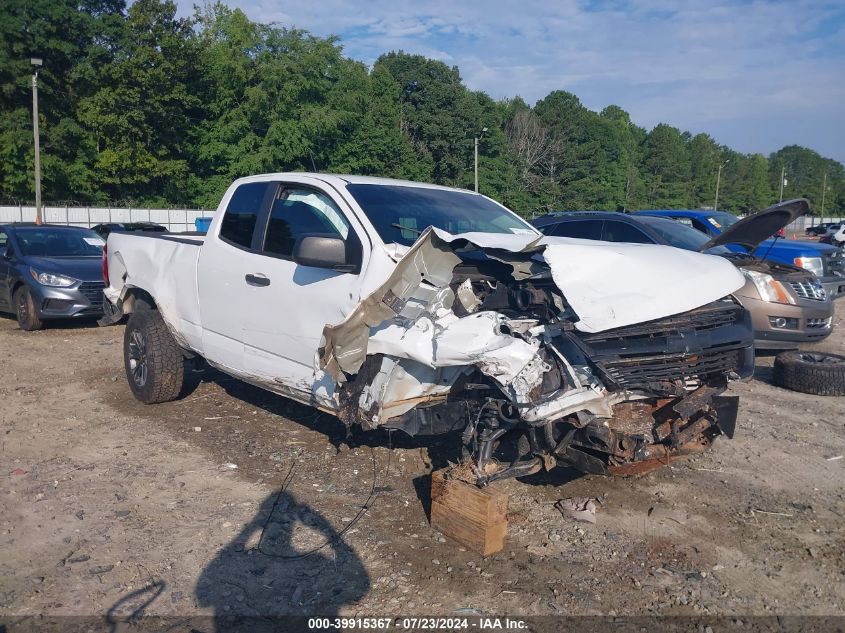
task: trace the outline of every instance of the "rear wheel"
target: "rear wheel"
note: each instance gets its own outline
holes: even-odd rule
[[[790,351],[779,354],[776,358],[774,364],[774,380],[777,385],[791,390],[818,395],[845,395],[845,356],[821,352],[797,351]]]
[[[183,387],[185,370],[185,360],[181,349],[157,310],[143,309],[132,313],[126,326],[124,338],[124,356],[127,379],[134,396],[142,402],[149,404],[170,401],[178,397]]]
[[[26,286],[21,286],[15,293],[14,299],[17,319],[20,329],[27,331],[35,331],[43,328],[43,322],[38,316],[36,307],[30,289]]]

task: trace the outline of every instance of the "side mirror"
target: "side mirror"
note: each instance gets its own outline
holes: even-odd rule
[[[351,256],[347,251],[347,242],[336,235],[328,234],[307,234],[299,237],[294,245],[293,254],[294,263],[305,266],[330,269],[341,272],[358,272],[360,268],[360,257]]]

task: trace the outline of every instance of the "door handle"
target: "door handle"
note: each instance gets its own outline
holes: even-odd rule
[[[271,280],[262,274],[258,273],[259,274],[249,274],[245,275],[245,279],[248,285],[263,287],[271,284]]]

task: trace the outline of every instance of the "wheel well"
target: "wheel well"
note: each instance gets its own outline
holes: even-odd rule
[[[15,294],[16,294],[19,288],[25,285],[25,282],[19,280],[10,288],[9,299],[10,303],[14,301]]]
[[[150,309],[157,309],[156,303],[153,297],[145,290],[138,288],[130,288],[124,298],[122,304],[122,310],[124,314],[129,314],[144,306]]]

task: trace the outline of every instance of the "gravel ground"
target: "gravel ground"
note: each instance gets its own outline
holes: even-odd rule
[[[131,397],[122,369],[122,326],[105,328],[79,323],[26,334],[10,319],[0,317],[0,616],[113,614],[204,615],[331,614],[351,615],[480,614],[845,615],[845,459],[830,459],[845,455],[845,398],[808,396],[770,385],[772,357],[760,357],[754,380],[731,387],[742,398],[736,439],[718,441],[712,451],[636,479],[587,478],[565,470],[504,484],[511,494],[509,534],[505,551],[484,559],[446,541],[427,522],[428,473],[451,456],[452,445],[441,441],[419,443],[398,434],[369,433],[350,449],[338,420],[212,372],[195,374],[195,388],[180,401],[146,407]],[[596,525],[579,524],[563,518],[553,505],[559,498],[585,495],[599,499]],[[820,348],[842,352],[845,347],[845,323]],[[845,300],[839,301],[837,319],[845,315]]]

